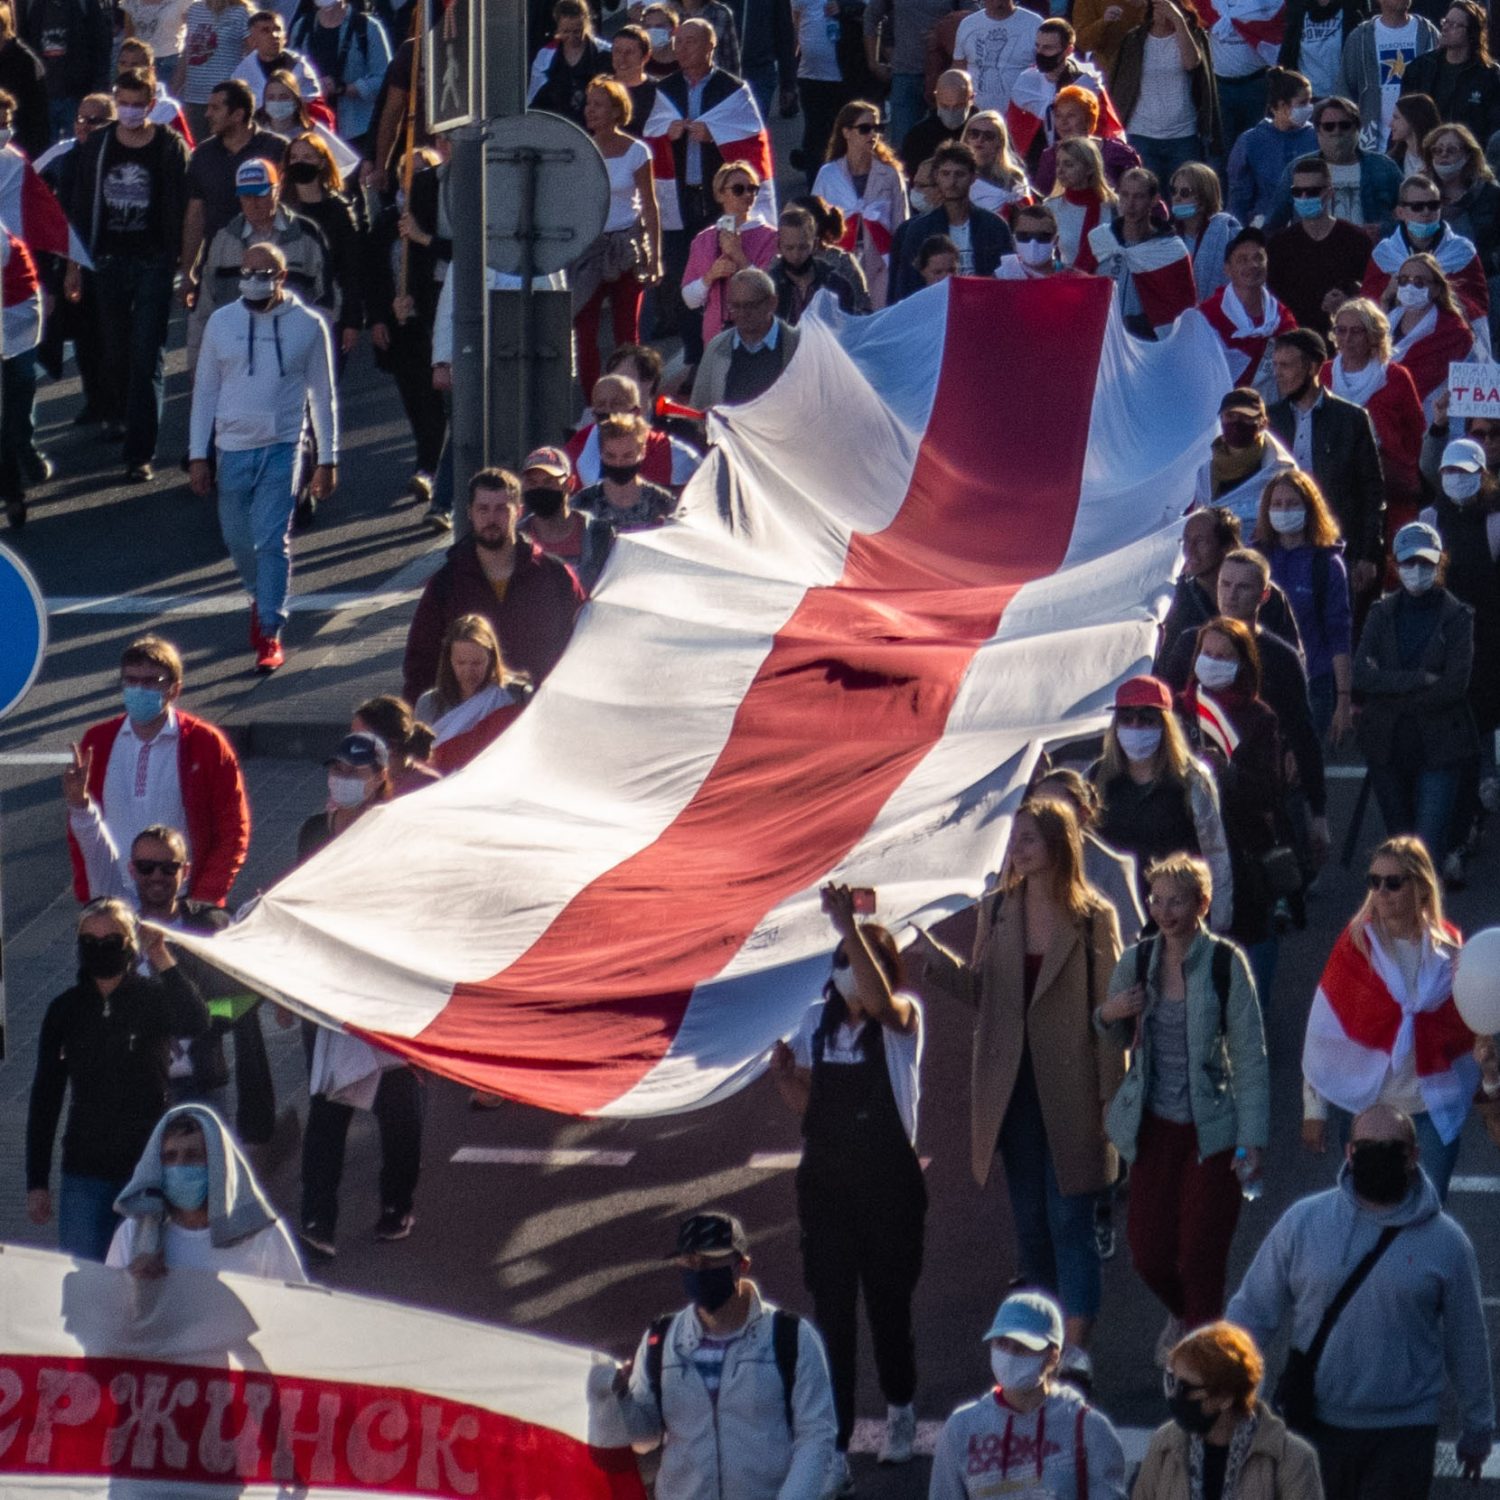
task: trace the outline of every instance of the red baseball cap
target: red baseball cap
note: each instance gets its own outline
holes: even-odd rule
[[[1143,675],[1128,679],[1118,687],[1113,705],[1115,709],[1146,707],[1170,713],[1172,707],[1172,700],[1170,691],[1166,684],[1153,676]]]

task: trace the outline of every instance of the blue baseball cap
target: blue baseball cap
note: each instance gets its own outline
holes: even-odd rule
[[[1434,527],[1421,522],[1410,522],[1397,532],[1393,545],[1394,556],[1398,564],[1414,560],[1427,561],[1435,564],[1441,561],[1443,546],[1441,537]]]
[[[235,192],[238,197],[257,197],[270,195],[279,184],[279,175],[273,163],[257,158],[252,158],[240,164],[235,173]]]
[[[1065,1342],[1062,1312],[1058,1304],[1051,1298],[1036,1292],[1019,1292],[1007,1296],[1000,1305],[989,1329],[983,1336],[984,1343],[1001,1338],[1009,1338],[1034,1351],[1040,1352],[1050,1347],[1062,1348]]]

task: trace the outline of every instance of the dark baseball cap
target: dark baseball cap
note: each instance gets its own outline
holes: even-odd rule
[[[385,741],[378,736],[368,733],[354,733],[347,736],[340,744],[332,757],[325,761],[325,766],[340,762],[360,770],[369,767],[384,769],[389,766],[389,751]]]
[[[694,1214],[682,1222],[678,1231],[676,1247],[666,1258],[670,1260],[682,1256],[696,1254],[710,1255],[734,1253],[741,1255],[748,1254],[748,1241],[741,1223],[735,1216],[723,1212],[710,1210]]]

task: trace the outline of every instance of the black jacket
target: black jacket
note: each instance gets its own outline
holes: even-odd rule
[[[1448,62],[1441,47],[1414,58],[1403,75],[1401,91],[1403,95],[1419,93],[1433,97],[1439,116],[1445,123],[1466,125],[1483,147],[1500,125],[1500,64],[1482,64],[1474,57],[1457,66]]]
[[[1313,475],[1339,522],[1350,560],[1381,563],[1384,556],[1384,525],[1385,493],[1381,464],[1373,429],[1365,409],[1325,391],[1312,416]],[[1295,438],[1296,415],[1289,400],[1281,400],[1267,410],[1271,430],[1290,452]]]
[[[66,1091],[72,1090],[62,1154],[62,1171],[124,1183],[128,1180],[166,1105],[170,1039],[197,1036],[208,1030],[209,1016],[195,984],[177,967],[151,979],[129,973],[106,1001],[92,980],[83,979],[51,1002],[43,1019],[28,1114],[26,1156],[27,1190],[48,1187],[54,1139]]]
[[[848,279],[823,260],[815,257],[809,262],[813,268],[812,291],[809,300],[820,290],[828,290],[836,299],[843,313],[854,313],[862,310],[858,307],[859,295]],[[794,327],[801,315],[797,291],[782,259],[778,257],[767,270],[778,294],[777,316]]]
[[[1321,740],[1313,720],[1305,666],[1298,648],[1260,622],[1254,632],[1263,670],[1259,697],[1275,714],[1282,746],[1292,752],[1301,785],[1313,816],[1323,816],[1326,811],[1326,768]],[[1177,692],[1185,691],[1193,672],[1196,632],[1180,634],[1171,654],[1157,674]]]
[[[722,69],[714,66],[704,83],[698,114],[702,115],[739,89],[741,80]],[[679,72],[661,80],[658,85],[658,96],[669,100],[685,120],[689,118],[689,86],[685,77]],[[712,140],[701,144],[702,186],[706,193],[711,187],[714,175],[725,160]],[[686,133],[670,143],[674,161],[674,175],[677,184],[686,185],[688,139]]]
[[[946,126],[935,111],[930,112],[910,128],[901,144],[899,153],[909,182],[923,162],[928,159],[942,142],[960,137],[967,121],[978,111],[971,105],[966,120],[955,129]]]
[[[1438,587],[1418,600],[1398,588],[1371,605],[1353,662],[1353,689],[1365,697],[1356,728],[1360,747],[1372,769],[1400,762],[1408,772],[1452,766],[1477,754],[1478,738],[1468,696],[1473,662],[1474,611],[1444,589]],[[1414,665],[1403,663],[1401,645],[1402,623],[1411,624],[1413,612],[1432,611],[1431,631]]]
[[[1216,601],[1192,578],[1184,574],[1177,579],[1172,601],[1162,623],[1153,672],[1170,683],[1174,691],[1183,691],[1186,686],[1186,672],[1174,681],[1164,676],[1183,635],[1195,637],[1198,629],[1218,614]],[[1269,585],[1269,594],[1258,610],[1258,623],[1301,652],[1302,644],[1296,620],[1284,592],[1273,580]]]
[[[545,80],[528,107],[565,116],[582,126],[584,101],[589,83],[595,76],[612,72],[612,61],[609,49],[592,37],[585,37],[583,51],[577,64],[571,66],[559,46],[546,70]]]
[[[24,12],[17,29],[45,67],[47,92],[53,98],[77,100],[88,93],[107,90],[111,79],[112,32],[110,15],[112,8],[98,0],[72,0],[64,6],[64,45],[60,55],[48,60],[43,42],[49,10],[45,0],[32,0],[26,5],[12,4],[12,10]]]
[[[725,0],[735,18],[739,42],[739,65],[741,77],[773,65],[777,68],[779,86],[783,91],[796,89],[798,40],[789,0]]]
[[[1315,8],[1310,0],[1288,0],[1285,13],[1285,27],[1283,40],[1276,64],[1284,69],[1299,70],[1304,25],[1310,11]],[[1368,18],[1370,13],[1363,0],[1336,0],[1333,6],[1318,6],[1320,20],[1330,19],[1329,11],[1338,11],[1341,21],[1341,49],[1355,27]]]
[[[12,95],[18,103],[12,121],[15,145],[34,162],[51,144],[49,106],[43,62],[21,37],[12,37],[0,50],[0,88]]]
[[[894,303],[922,289],[924,284],[916,265],[916,256],[927,239],[936,235],[947,236],[950,228],[946,210],[940,207],[931,212],[905,221],[897,230],[892,243],[888,303]],[[998,215],[971,205],[969,221],[975,276],[992,277],[1002,257],[1014,250],[1014,241],[1008,226]]]
[[[1500,185],[1492,180],[1481,180],[1473,183],[1459,200],[1443,209],[1443,219],[1458,234],[1469,239],[1474,243],[1487,278],[1500,275]]]
[[[161,173],[158,183],[161,194],[157,217],[161,235],[159,253],[175,266],[180,258],[184,218],[186,213],[190,154],[180,134],[166,125],[156,125]],[[91,255],[97,255],[103,192],[103,163],[106,146],[113,139],[118,126],[112,125],[99,129],[67,155],[78,158],[71,175],[71,203],[64,205]]]

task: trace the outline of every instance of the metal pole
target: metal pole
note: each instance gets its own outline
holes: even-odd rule
[[[519,380],[517,394],[518,451],[526,451],[533,439],[532,405],[535,346],[534,316],[535,308],[535,209],[540,155],[534,151],[524,151],[523,156],[523,184],[519,231],[521,243],[521,311],[518,347]]]
[[[482,125],[456,131],[450,174],[450,216],[454,239],[454,355],[452,416],[455,535],[461,538],[467,531],[467,493],[470,476],[491,461],[492,437],[489,426],[490,336],[489,297],[486,270],[485,131]],[[524,112],[527,59],[525,6],[516,0],[495,4],[471,0],[473,25],[479,29],[474,52],[481,117],[487,121]]]

